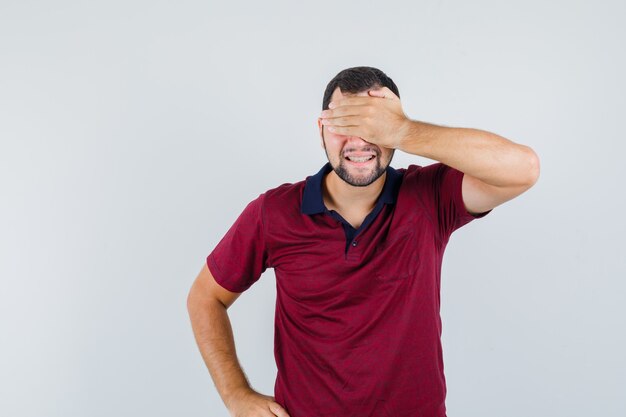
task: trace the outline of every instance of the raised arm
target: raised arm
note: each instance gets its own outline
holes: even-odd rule
[[[464,173],[462,188],[463,199],[467,210],[472,213],[479,213],[487,211],[519,195],[534,185],[538,178],[540,169],[539,158],[530,147],[515,143],[496,134],[477,129],[445,127],[409,119],[404,113],[399,98],[387,87],[369,90],[369,96],[348,97],[329,104],[329,109],[322,111],[322,124],[336,134],[358,136],[371,143],[425,157],[441,162]]]
[[[218,284],[205,264],[191,287],[187,301],[188,310],[195,338],[202,356],[217,389],[225,405],[233,417],[289,417],[286,411],[277,403],[273,397],[260,394],[252,389],[237,359],[232,328],[228,315],[227,310],[241,294],[226,290]]]
[[[409,120],[407,132],[398,145],[397,149],[439,161],[464,173],[462,188],[463,200],[468,212],[479,213],[487,211],[521,194],[533,186],[539,177],[539,158],[530,147],[515,143],[496,134],[479,129],[446,127],[417,121]]]

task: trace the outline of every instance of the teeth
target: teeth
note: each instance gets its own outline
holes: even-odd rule
[[[354,162],[365,162],[373,158],[373,156],[367,156],[365,157],[348,157],[348,159]]]

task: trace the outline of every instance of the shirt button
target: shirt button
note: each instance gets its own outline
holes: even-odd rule
[[[357,245],[357,241],[353,241],[352,244],[353,247],[356,247]]]

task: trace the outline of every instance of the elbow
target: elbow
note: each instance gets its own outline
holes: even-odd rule
[[[540,161],[538,156],[532,148],[525,146],[525,166],[526,180],[525,182],[528,187],[529,188],[535,185],[539,178],[540,174]]]

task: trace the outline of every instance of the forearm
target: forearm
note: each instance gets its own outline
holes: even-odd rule
[[[538,158],[532,149],[524,145],[517,144],[496,134],[478,129],[447,127],[411,120],[405,135],[397,148],[405,152],[421,156],[438,161],[479,179],[488,184],[496,186],[509,186],[530,184],[534,182],[538,174]]]
[[[195,300],[190,296],[188,308],[193,330],[199,349],[216,387],[226,407],[230,409],[230,403],[241,393],[252,390],[240,365],[237,358],[231,324],[225,307],[217,300],[213,302]]]

